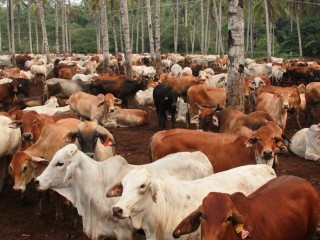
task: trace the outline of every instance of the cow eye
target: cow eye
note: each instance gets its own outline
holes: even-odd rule
[[[27,166],[24,166],[22,171],[24,174],[27,170]]]
[[[58,162],[56,165],[56,167],[59,167],[64,165],[64,163]]]
[[[140,189],[144,189],[146,186],[147,185],[143,184],[140,186]]]
[[[230,221],[230,223],[233,219],[233,216],[232,215],[230,216],[226,219],[226,222]]]

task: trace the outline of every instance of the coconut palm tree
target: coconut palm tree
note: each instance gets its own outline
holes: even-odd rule
[[[155,28],[155,46],[156,60],[157,72],[159,75],[162,71],[161,62],[161,43],[160,39],[161,35],[160,28],[160,0],[156,0],[156,12],[155,19],[156,17]]]
[[[114,1],[112,0],[110,0],[111,14],[111,19],[113,32],[114,44],[115,55],[119,54],[118,53],[117,35],[116,30],[115,22],[114,9]]]
[[[44,15],[43,0],[37,0],[37,4],[39,12],[41,26],[42,30],[43,40],[45,50],[47,61],[47,63],[49,63],[50,57],[49,47],[47,35],[45,21]]]
[[[109,49],[108,30],[107,20],[106,7],[106,1],[104,0],[100,0],[101,19],[101,28],[103,43],[103,48],[102,46],[103,52],[103,59],[104,57],[103,66],[103,72],[106,72],[109,64]]]
[[[56,54],[58,55],[60,54],[59,47],[59,21],[58,16],[59,18],[58,10],[59,12],[58,5],[58,0],[55,0],[55,40]]]
[[[14,28],[14,22],[13,5],[13,0],[9,0],[9,16],[10,36],[10,42],[9,46],[11,46],[10,48],[11,60],[13,65],[16,65],[15,58],[15,45]]]
[[[31,54],[33,53],[32,42],[32,34],[31,19],[31,0],[28,0],[28,21],[29,37],[29,50]]]
[[[228,107],[241,111],[244,111],[244,102],[243,79],[243,67],[240,66],[244,61],[244,17],[243,0],[241,5],[239,0],[229,0],[228,11],[228,43],[229,51],[228,70],[227,91]]]
[[[149,40],[150,52],[150,54],[153,61],[154,59],[154,42],[153,37],[152,20],[151,13],[150,0],[146,0],[147,17],[148,25]]]
[[[131,54],[129,29],[128,12],[127,0],[120,0],[120,11],[121,19],[122,31],[124,39],[125,51],[125,74],[127,79],[132,79],[132,71]]]

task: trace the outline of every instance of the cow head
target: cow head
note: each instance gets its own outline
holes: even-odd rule
[[[109,113],[110,113],[114,112],[115,108],[114,107],[115,103],[116,105],[120,105],[122,102],[122,100],[118,98],[115,98],[112,93],[107,93],[105,96],[106,103],[106,107],[107,107]]]
[[[20,190],[24,192],[28,183],[33,179],[41,174],[44,169],[45,169],[49,162],[49,161],[41,157],[35,157],[24,151],[18,151],[13,155],[12,160],[9,166],[9,172],[14,178],[14,187],[12,187],[16,190]]]
[[[248,139],[246,143],[246,147],[254,147],[255,159],[258,164],[266,164],[272,167],[274,163],[274,160],[276,153],[283,152],[287,152],[287,147],[285,143],[283,138],[284,136],[281,129],[275,122],[269,122],[264,126],[258,129],[252,137]]]
[[[78,144],[81,151],[87,154],[89,157],[93,158],[95,157],[94,153],[96,148],[98,138],[104,146],[114,146],[115,142],[113,137],[110,132],[96,123],[94,122],[90,122],[86,121],[79,124],[76,131],[69,132],[64,138],[65,142],[70,143],[75,143],[76,140],[78,140]]]
[[[107,197],[113,197],[117,196],[122,195],[118,203],[112,208],[114,217],[123,218],[131,217],[133,226],[136,228],[141,228],[142,220],[142,216],[141,212],[152,202],[156,202],[157,200],[158,184],[149,171],[145,167],[141,167],[131,171],[123,178],[122,183],[122,189],[118,183],[107,192]]]
[[[222,193],[213,192],[203,199],[202,205],[183,220],[173,232],[173,237],[178,238],[182,235],[191,233],[197,230],[201,224],[201,239],[205,240],[220,239],[240,239],[238,234],[249,234],[249,231],[245,230],[248,228],[245,224],[243,216],[240,215],[233,202],[232,196]],[[239,197],[244,198],[244,194],[238,193]]]
[[[219,121],[216,112],[219,107],[218,105],[216,108],[211,108],[203,107],[196,103],[196,105],[198,108],[200,112],[199,113],[199,125],[198,129],[204,130],[205,131],[210,130],[214,130],[218,131],[219,123]]]
[[[35,183],[38,190],[47,190],[50,188],[58,189],[67,186],[73,175],[76,169],[79,164],[78,158],[74,157],[77,152],[79,152],[77,146],[74,144],[69,144],[63,148],[56,152],[56,153],[48,166],[42,173],[42,174],[35,179]]]

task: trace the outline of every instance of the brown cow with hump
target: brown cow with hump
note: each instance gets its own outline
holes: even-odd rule
[[[282,137],[282,130],[273,122],[268,122],[264,126],[253,132],[249,130],[244,132],[251,134],[251,136],[243,136],[242,133],[214,133],[182,129],[177,129],[160,131],[152,136],[150,146],[152,158],[153,160],[157,160],[169,154],[178,152],[189,151],[187,152],[202,151],[209,159],[215,172],[218,172],[244,165],[261,163],[272,166],[277,162],[276,154],[280,152],[286,152],[287,148]]]
[[[241,239],[266,240],[274,239],[281,240],[292,240],[313,239],[317,228],[320,208],[320,200],[317,191],[304,179],[293,176],[282,176],[271,180],[247,197],[243,194],[239,192],[231,195],[223,193],[213,192],[208,194],[203,200],[202,205],[183,220],[173,232],[173,237],[178,238],[182,235],[191,233],[197,230],[201,224],[201,240],[218,240],[222,239],[235,240]]]

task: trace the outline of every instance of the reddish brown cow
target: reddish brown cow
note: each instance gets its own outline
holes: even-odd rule
[[[313,83],[309,83],[306,87],[305,96],[306,104],[305,117],[307,122],[307,118],[309,114],[311,123],[313,123],[314,116],[315,114],[315,110],[318,103],[320,103],[320,82],[311,82]]]
[[[190,106],[187,112],[187,116],[192,119],[193,117],[198,115],[198,108],[196,104],[207,107],[215,107],[219,106],[220,108],[224,108],[226,104],[226,89],[222,88],[211,88],[204,84],[199,84],[201,85],[197,85],[190,87],[190,88],[187,95]],[[194,123],[193,120],[192,121],[191,123]],[[188,124],[189,120],[187,120]]]
[[[214,108],[209,108],[198,106],[200,110],[199,119],[199,126],[198,128],[206,131],[223,132],[234,132],[238,128],[243,126],[248,128],[252,130],[256,130],[267,123],[269,121],[275,122],[275,120],[272,116],[267,113],[263,111],[257,111],[247,114],[242,113],[242,112],[231,109],[225,109],[218,111]]]
[[[78,69],[77,65],[75,64],[73,65],[66,65],[60,68],[59,66],[59,73],[58,71],[59,78],[69,79],[73,79],[72,78],[76,73]]]
[[[11,83],[7,83],[3,84],[0,85],[0,103],[2,103],[2,106],[5,111],[9,110],[15,102],[17,97],[16,96],[18,93],[19,84],[17,80],[13,79]]]
[[[107,80],[125,80],[125,75],[122,75],[112,76],[108,74],[99,74],[101,75],[92,77],[92,81],[93,81],[102,80],[100,81]]]
[[[172,153],[186,151],[192,152],[197,151],[202,151],[209,159],[212,164],[214,171],[217,172],[244,165],[260,163],[265,163],[271,166],[273,165],[275,156],[279,151],[287,151],[287,149],[282,138],[282,130],[274,123],[271,122],[257,130],[252,137],[238,136],[236,134],[226,133],[213,133],[182,129],[160,131],[152,136],[150,144],[152,159],[156,160]]]
[[[197,77],[189,76],[184,76],[178,77],[172,76],[168,74],[162,74],[160,79],[162,83],[170,85],[174,91],[178,93],[181,96],[186,96],[188,90],[191,86],[203,83],[204,81]]]
[[[320,208],[318,192],[304,179],[293,176],[282,176],[271,180],[247,197],[242,193],[238,192],[231,195],[224,193],[213,192],[203,199],[202,205],[188,216],[178,225],[173,234],[176,239],[182,235],[191,233],[197,230],[201,223],[201,239],[206,240],[218,240],[226,239],[230,240],[249,239],[269,240],[272,239],[282,240],[295,239],[313,239],[317,228]]]
[[[286,68],[286,75],[288,76],[288,80],[289,82],[294,84],[298,84],[299,81],[303,80],[305,83],[314,81],[314,69],[315,68],[306,66],[307,67],[294,66],[290,66]]]

